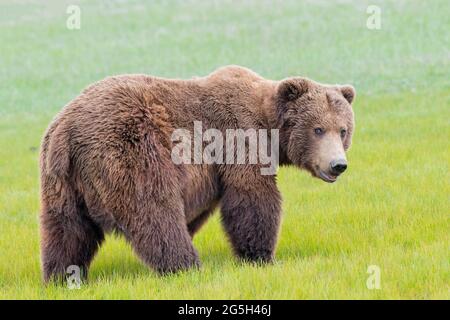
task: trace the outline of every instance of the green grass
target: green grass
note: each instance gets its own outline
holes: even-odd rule
[[[286,1],[274,3],[254,0],[242,2],[170,1],[147,4],[136,2],[81,2],[81,30],[71,31],[65,28],[67,2],[0,2],[0,298],[39,299],[111,298],[154,299],[238,298],[249,299],[373,298],[382,299],[415,298],[450,299],[450,189],[449,185],[450,89],[450,7],[447,1],[371,1],[382,8],[382,30],[367,30],[365,10],[369,2]],[[194,240],[203,262],[202,269],[161,278],[140,262],[122,238],[109,237],[92,265],[89,282],[79,290],[42,285],[39,265],[38,202],[38,148],[43,131],[56,112],[88,84],[109,75],[124,73],[143,73],[171,77],[187,77],[206,74],[219,66],[233,63],[250,67],[267,78],[278,79],[291,75],[302,75],[327,83],[352,83],[357,88],[358,96],[355,105],[357,128],[349,155],[350,168],[337,184],[330,185],[313,179],[303,171],[282,168],[279,173],[279,185],[283,195],[284,219],[274,266],[258,267],[238,262],[233,256],[216,214]],[[369,290],[366,286],[368,265],[378,265],[381,270],[381,290]]]

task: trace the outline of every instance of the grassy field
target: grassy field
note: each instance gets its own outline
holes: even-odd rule
[[[360,1],[155,1],[150,4],[133,1],[75,1],[81,7],[81,30],[68,30],[66,9],[73,1],[0,1],[0,299],[91,299],[95,298],[156,299],[238,298],[247,299],[347,299],[450,298],[450,188],[449,184],[450,90],[450,6],[447,0],[421,1],[370,1],[381,8],[381,30],[369,30],[366,26],[368,2]],[[354,105],[357,128],[349,155],[350,168],[337,184],[329,185],[294,169],[280,169],[279,183],[284,199],[284,218],[275,264],[263,267],[243,264],[234,259],[216,214],[194,240],[203,262],[202,269],[161,278],[141,263],[123,239],[109,237],[93,263],[89,282],[79,290],[42,285],[39,265],[38,202],[38,150],[43,131],[56,112],[87,85],[108,75],[126,73],[145,73],[169,77],[188,77],[205,74],[225,64],[240,64],[251,68],[267,78],[278,79],[292,75],[303,75],[326,83],[351,83],[357,88],[358,96]],[[370,291],[366,285],[369,265],[380,266],[382,288]]]

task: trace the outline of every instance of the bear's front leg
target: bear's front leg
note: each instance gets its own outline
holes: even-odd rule
[[[222,223],[230,239],[236,254],[244,260],[258,262],[268,262],[272,261],[277,241],[281,215],[281,198],[273,176],[262,176],[257,173],[242,172],[240,175],[228,178],[224,186],[224,193],[221,202]]]

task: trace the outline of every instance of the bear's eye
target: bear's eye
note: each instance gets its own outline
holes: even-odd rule
[[[343,138],[346,136],[347,131],[345,129],[341,129],[340,134],[342,139]]]
[[[324,132],[325,131],[321,128],[315,128],[314,131],[316,135],[322,135]]]

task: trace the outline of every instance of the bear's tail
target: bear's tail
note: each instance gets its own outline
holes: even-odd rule
[[[70,167],[70,146],[69,141],[70,133],[62,123],[52,125],[49,129],[44,140],[42,148],[41,169],[45,171],[48,175],[53,175],[60,178],[68,178]]]

